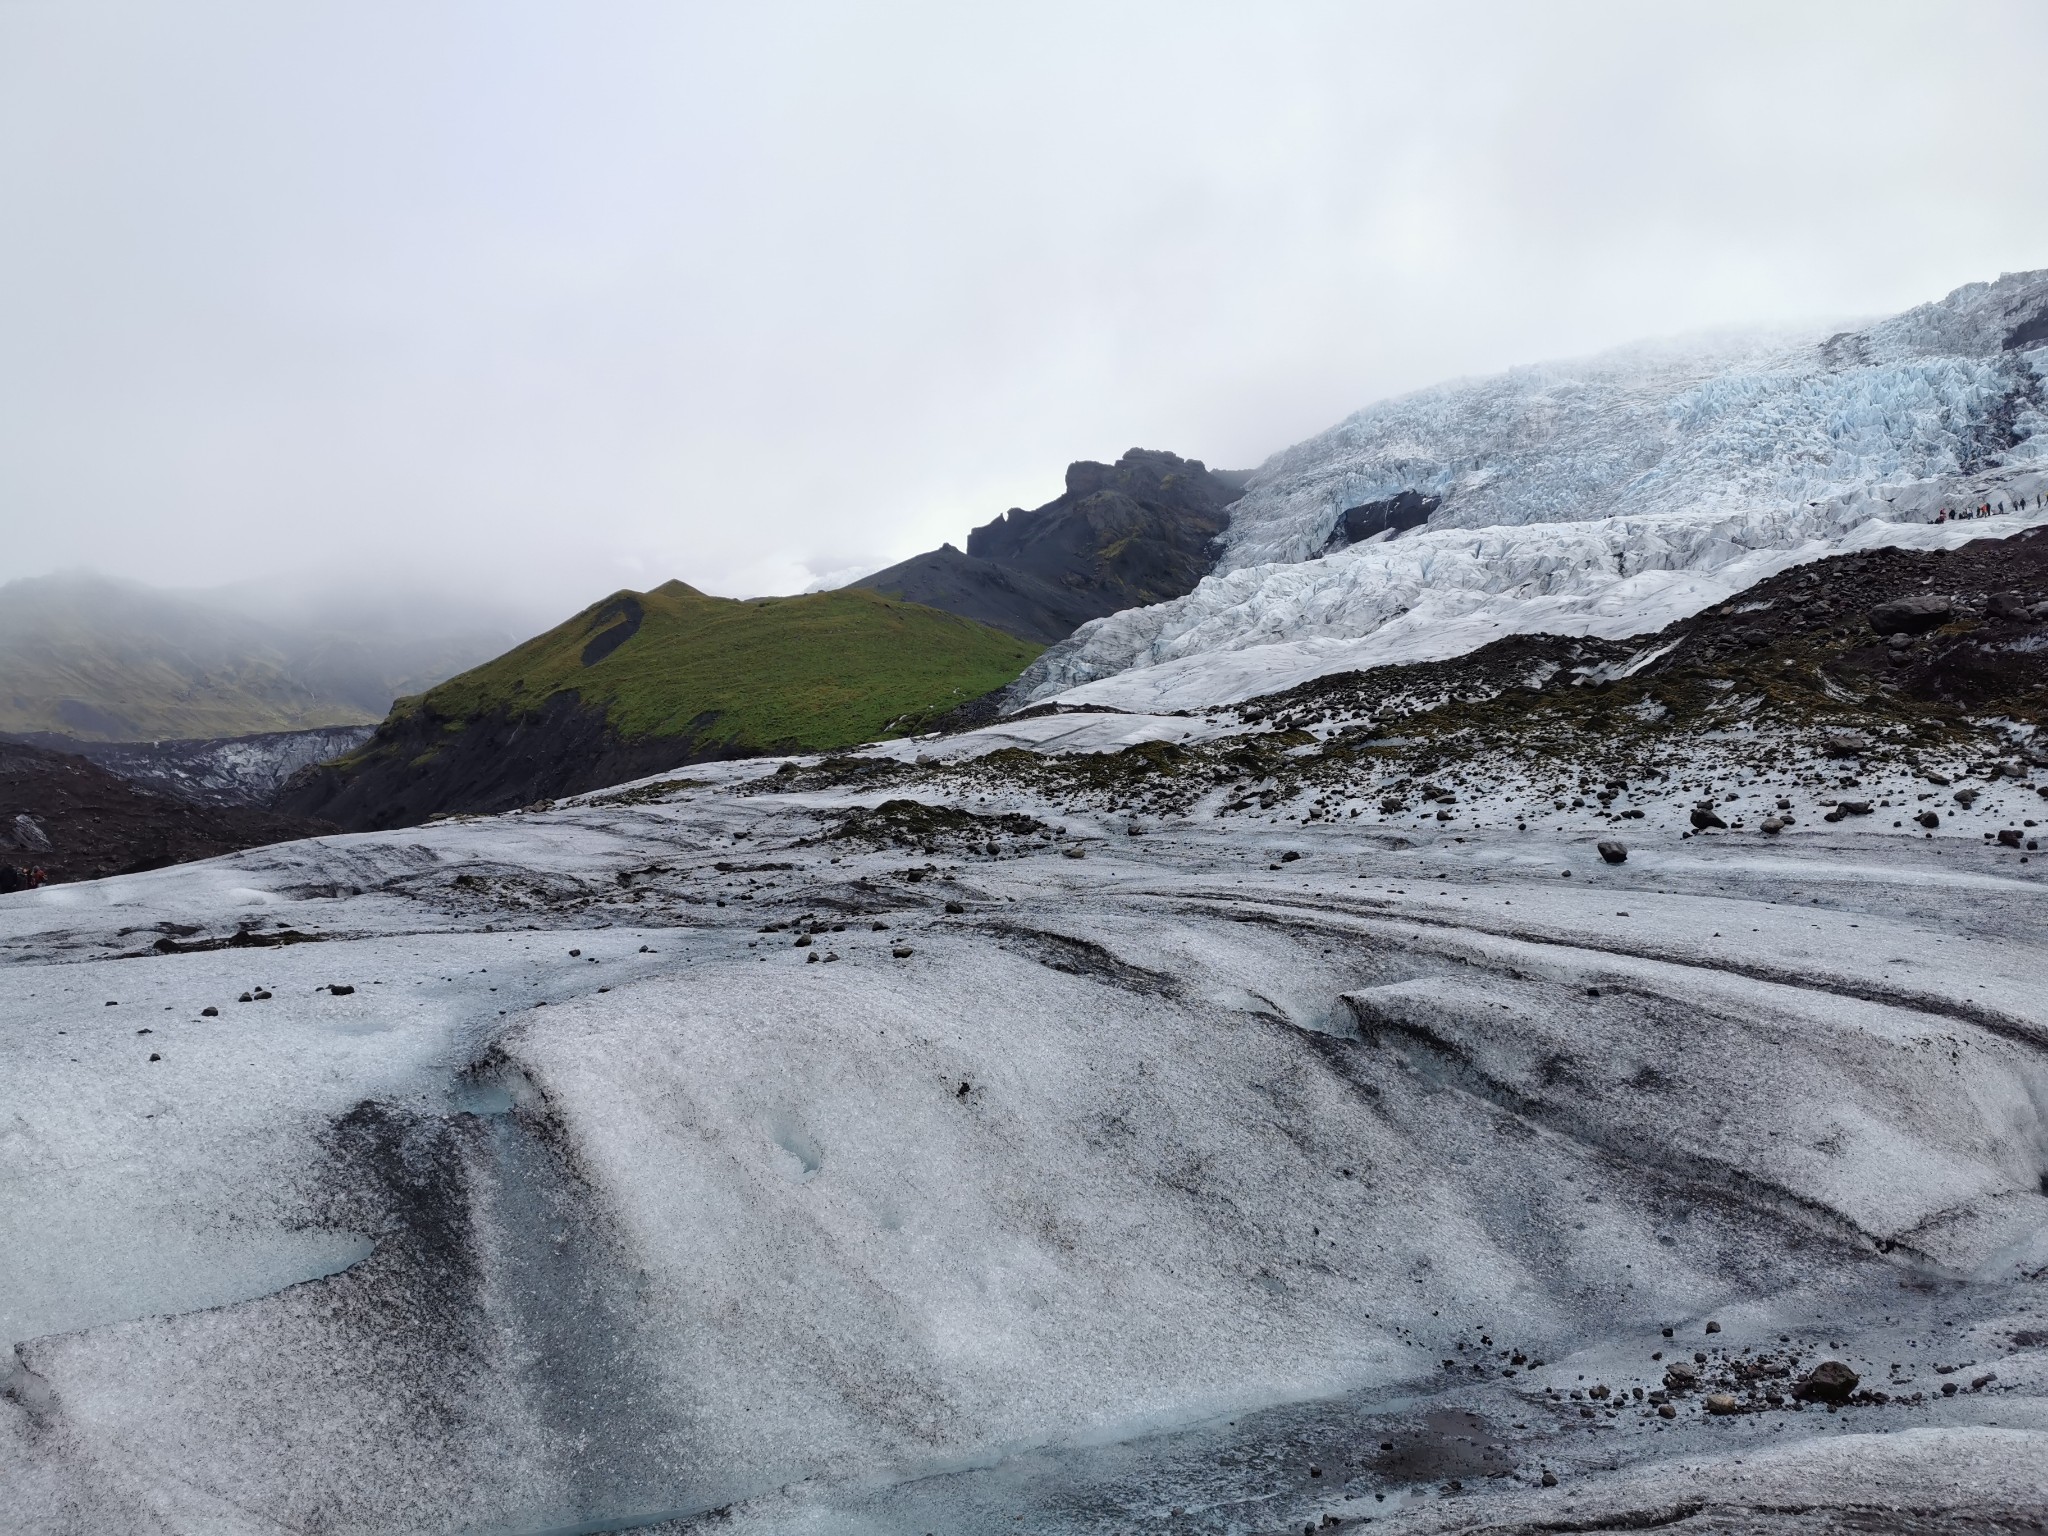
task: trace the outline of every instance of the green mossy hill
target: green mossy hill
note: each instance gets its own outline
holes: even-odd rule
[[[773,753],[828,750],[923,729],[965,702],[1012,682],[1041,648],[959,616],[857,589],[745,601],[709,597],[678,581],[648,592],[621,591],[494,660],[397,704],[369,742],[353,754],[300,775],[280,796],[279,805],[355,828],[408,825],[439,813],[500,810],[589,790],[700,761]]]
[[[917,728],[922,720],[1008,684],[1041,648],[951,614],[853,589],[750,601],[708,597],[678,580],[644,593],[621,591],[504,655],[394,707],[394,715],[422,713],[447,729],[496,711],[529,716],[555,695],[573,691],[625,740],[687,736],[701,745],[735,754],[830,749]]]

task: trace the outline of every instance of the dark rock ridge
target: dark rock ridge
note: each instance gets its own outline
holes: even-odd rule
[[[589,640],[580,653],[580,662],[585,667],[592,666],[610,655],[638,632],[644,619],[644,608],[637,597],[629,593],[622,593],[607,601],[600,609],[593,622],[605,626]]]
[[[1329,550],[1346,547],[1389,531],[1397,533],[1426,525],[1430,517],[1443,503],[1438,496],[1407,490],[1392,497],[1365,503],[1346,509],[1340,516],[1327,546]]]
[[[321,763],[296,773],[277,797],[277,809],[290,814],[317,815],[353,830],[380,830],[417,824],[441,813],[490,814],[651,775],[696,762],[751,756],[751,749],[705,740],[696,732],[628,740],[613,727],[604,708],[587,703],[575,693],[559,693],[526,715],[502,707],[451,731],[431,713],[397,714],[378,727],[366,750],[345,764]]]
[[[1112,466],[1083,460],[1069,465],[1064,494],[1035,510],[1013,509],[970,533],[965,554],[949,543],[850,584],[960,615],[1036,643],[1054,644],[1091,619],[1185,595],[1214,567],[1230,504],[1243,494],[1246,474],[1208,470],[1203,463],[1162,451],[1131,449]]]
[[[129,873],[338,830],[330,823],[250,808],[201,805],[139,788],[82,757],[57,753],[19,742],[0,740],[0,862],[16,868],[43,867],[53,882]]]
[[[2012,327],[2004,339],[2003,349],[2008,351],[2025,349],[2048,341],[2048,303],[2044,303],[2033,315]]]

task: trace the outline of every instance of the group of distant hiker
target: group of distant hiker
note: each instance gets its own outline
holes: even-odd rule
[[[33,890],[45,884],[48,878],[46,870],[40,866],[32,866],[25,870],[18,870],[10,864],[0,863],[0,894],[8,893],[26,889]]]
[[[2007,503],[2001,501],[1996,503],[1986,502],[1974,508],[1954,509],[1942,509],[1934,520],[1937,524],[1957,520],[1967,520],[2003,514],[2008,511]],[[2044,505],[2044,495],[2036,494],[2030,501],[2026,496],[2013,497],[2010,510],[2019,511],[2028,509],[2030,505],[2037,509]]]

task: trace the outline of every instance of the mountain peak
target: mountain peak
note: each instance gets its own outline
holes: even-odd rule
[[[1208,471],[1201,462],[1161,450],[1133,448],[1112,464],[1082,460],[1068,465],[1063,494],[1035,510],[1013,508],[969,532],[965,554],[948,544],[865,578],[858,585],[970,617],[1037,643],[1057,642],[1088,621],[1131,607],[1175,598],[1189,591],[1215,564],[1218,537],[1229,524],[1228,508],[1242,491],[1243,478]]]

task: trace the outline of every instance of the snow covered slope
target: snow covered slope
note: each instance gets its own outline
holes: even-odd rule
[[[1197,707],[1289,685],[1329,670],[1458,654],[1502,633],[1545,630],[1618,636],[1655,629],[1796,560],[1891,537],[1891,524],[1931,522],[1944,507],[2031,503],[2048,485],[2042,373],[2048,370],[2048,271],[1977,284],[1896,318],[1827,338],[1729,339],[1645,347],[1438,387],[1374,406],[1262,465],[1234,509],[1219,570],[1185,598],[1099,620],[1041,658],[1021,681],[1021,696],[1133,707]],[[1328,552],[1346,510],[1407,492],[1440,500],[1427,526]]]

